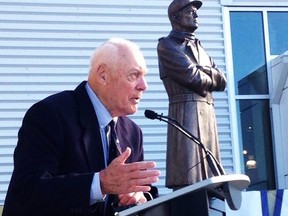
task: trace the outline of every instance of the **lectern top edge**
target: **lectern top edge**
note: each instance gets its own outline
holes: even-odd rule
[[[207,179],[185,187],[155,199],[143,204],[130,208],[118,213],[117,216],[126,216],[134,214],[161,204],[169,201],[178,197],[191,193],[204,189],[209,189],[213,190],[219,188],[224,185],[227,184],[231,185],[236,189],[239,194],[241,199],[241,191],[243,191],[250,184],[250,180],[248,176],[241,174],[228,174],[230,175],[225,175],[213,177]],[[223,198],[224,199],[225,198],[225,194]]]

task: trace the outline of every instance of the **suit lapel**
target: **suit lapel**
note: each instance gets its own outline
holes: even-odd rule
[[[85,150],[89,166],[92,171],[98,171],[102,170],[105,166],[104,156],[98,120],[92,104],[86,90],[85,86],[86,82],[82,82],[75,90],[76,97],[78,102],[79,112],[79,120],[81,125],[83,129],[83,143]]]

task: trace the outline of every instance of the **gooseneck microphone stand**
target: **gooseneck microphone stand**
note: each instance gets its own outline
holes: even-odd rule
[[[207,161],[210,168],[214,176],[226,175],[226,174],[223,167],[222,166],[209,149],[207,149],[199,139],[192,134],[184,127],[178,122],[174,119],[167,116],[163,116],[163,114],[160,115],[153,111],[149,110],[145,110],[145,117],[146,117],[153,120],[156,119],[163,121],[169,124],[180,131],[182,133],[195,143],[202,148],[206,155]]]

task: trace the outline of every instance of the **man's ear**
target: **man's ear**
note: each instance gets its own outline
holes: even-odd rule
[[[96,68],[95,75],[96,73],[96,78],[98,81],[99,82],[105,84],[106,84],[107,78],[107,76],[108,68],[106,64],[101,64]]]

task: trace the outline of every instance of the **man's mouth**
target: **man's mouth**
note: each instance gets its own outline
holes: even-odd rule
[[[137,104],[138,103],[140,102],[141,97],[134,97],[130,99],[132,100],[132,101]]]

